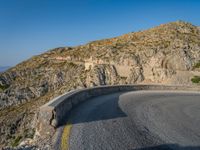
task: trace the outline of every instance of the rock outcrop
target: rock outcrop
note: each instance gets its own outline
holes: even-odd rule
[[[34,132],[34,117],[37,112],[37,108],[54,97],[72,89],[90,87],[98,85],[112,85],[121,84],[144,83],[184,84],[189,85],[193,84],[190,79],[194,76],[199,76],[200,72],[199,68],[193,68],[200,60],[200,32],[199,28],[189,23],[179,21],[162,25],[148,30],[126,34],[119,37],[91,42],[85,45],[74,47],[63,47],[54,49],[23,62],[5,72],[0,74],[0,124],[1,128],[0,133],[0,145],[13,145],[25,138],[31,138]]]

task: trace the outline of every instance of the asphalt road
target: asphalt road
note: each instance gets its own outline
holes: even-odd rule
[[[196,150],[200,149],[200,93],[183,92],[143,91],[118,93],[97,97],[89,100],[81,104],[70,113],[69,118],[73,125],[70,132],[69,143],[69,149],[72,150],[152,150],[156,149],[163,150],[169,149],[184,150]]]

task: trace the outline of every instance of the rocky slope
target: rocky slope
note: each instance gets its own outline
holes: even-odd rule
[[[74,47],[63,47],[54,49],[23,62],[5,72],[0,75],[0,124],[1,128],[0,132],[0,147],[7,145],[17,145],[23,138],[32,138],[34,134],[34,117],[37,111],[38,107],[45,103],[54,97],[72,89],[89,87],[99,85],[105,85],[141,83],[187,84],[192,84],[191,79],[195,76],[200,76],[199,64],[200,60],[200,32],[199,28],[189,23],[179,21],[162,25],[148,30],[126,34],[118,37],[91,42],[85,45]]]

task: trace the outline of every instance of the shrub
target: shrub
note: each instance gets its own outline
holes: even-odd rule
[[[9,86],[10,85],[0,85],[0,92],[2,89],[2,91],[6,90]]]
[[[200,76],[195,76],[190,80],[194,83],[200,83]]]
[[[15,147],[18,146],[22,138],[22,136],[17,136],[13,141],[11,145],[13,146],[11,147]]]
[[[193,67],[194,68],[200,68],[200,61],[196,63]]]

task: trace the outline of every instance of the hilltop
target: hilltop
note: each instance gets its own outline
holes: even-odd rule
[[[85,45],[74,47],[61,47],[50,50],[43,54],[31,58],[0,74],[0,124],[1,128],[0,139],[0,145],[17,145],[23,138],[32,138],[34,134],[34,127],[35,123],[33,119],[39,107],[53,98],[65,92],[73,89],[90,87],[100,85],[132,84],[137,83],[153,83],[191,85],[198,83],[198,78],[200,75],[200,28],[189,23],[180,21],[165,24],[143,31],[130,33],[117,37],[91,42]]]

